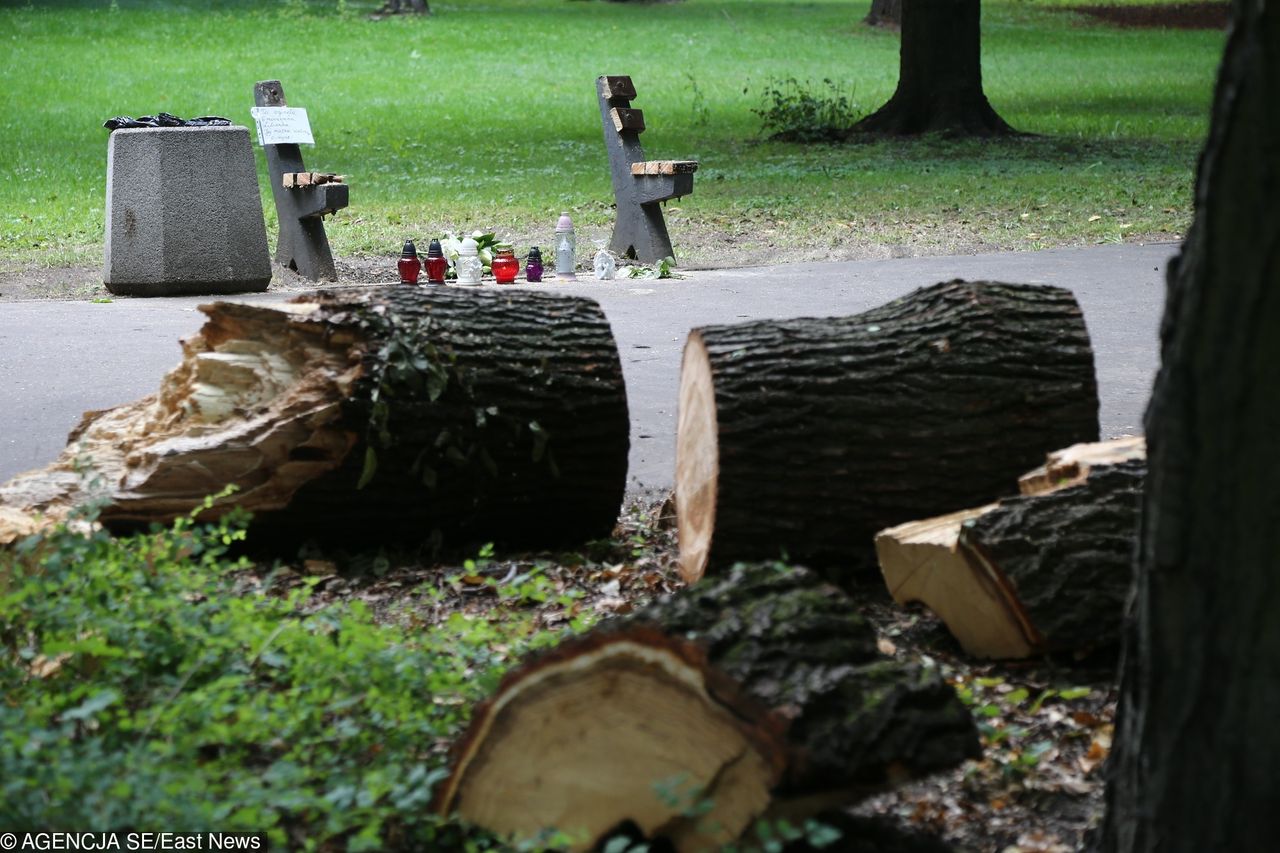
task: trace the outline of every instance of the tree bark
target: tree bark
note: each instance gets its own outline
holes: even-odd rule
[[[911,135],[936,132],[965,136],[995,136],[1016,133],[992,108],[983,91],[981,64],[979,0],[902,0],[900,64],[899,82],[893,97],[877,111],[856,124],[854,131],[899,135]]]
[[[1018,477],[1056,447],[1098,439],[1098,403],[1092,353],[1081,313],[1072,293],[1060,288],[956,281],[926,288],[856,317],[758,322],[693,330],[685,347],[678,422],[676,487],[682,574],[692,583],[707,569],[746,559],[788,558],[827,569],[836,582],[855,580],[857,571],[874,571],[873,537],[877,531],[903,522],[978,504],[1015,491]]]
[[[1034,489],[984,507],[902,525],[882,532],[875,538],[882,572],[893,598],[900,603],[921,602],[938,615],[968,654],[986,658],[1022,658],[1054,651],[1085,653],[1119,643],[1125,602],[1130,591],[1139,502],[1146,464],[1138,441],[1119,442],[1130,451],[1122,456],[1112,449],[1116,442],[1081,446],[1098,449],[1102,462],[1087,467],[1074,478],[1042,486],[1034,479],[1022,481]]]
[[[379,9],[377,14],[398,14],[407,13],[431,15],[428,0],[389,0]]]
[[[901,27],[902,0],[872,0],[871,7],[863,22],[869,26],[877,26],[895,28]]]
[[[846,597],[805,570],[773,565],[740,566],[720,582],[704,584],[564,643],[509,673],[494,696],[475,712],[468,734],[456,748],[452,775],[438,793],[437,808],[497,832],[528,836],[550,826],[574,834],[584,850],[623,825],[650,839],[664,838],[680,850],[719,849],[768,812],[798,816],[854,801],[893,784],[956,765],[981,753],[970,713],[934,671],[880,657],[873,632]],[[683,815],[699,803],[712,810],[698,822]]]
[[[318,293],[275,307],[217,303],[201,307],[210,317],[198,336],[184,343],[184,362],[165,378],[160,393],[112,410],[88,413],[56,464],[0,486],[0,504],[55,521],[86,496],[100,502],[100,520],[117,531],[170,520],[200,508],[205,498],[233,485],[239,490],[214,502],[200,517],[213,518],[237,505],[255,513],[252,543],[280,540],[293,547],[304,540],[355,546],[444,540],[458,544],[479,538],[514,544],[560,544],[609,535],[623,498],[629,441],[626,399],[616,345],[600,308],[590,300],[519,291],[496,293],[395,287]],[[96,488],[75,472],[87,465],[99,474]]]
[[[1280,396],[1276,392],[1280,319],[1280,119],[1280,6],[1273,0],[1237,0],[1215,93],[1209,137],[1199,163],[1193,223],[1177,261],[1169,266],[1167,300],[1161,335],[1162,361],[1146,420],[1150,472],[1144,499],[1134,616],[1125,647],[1115,749],[1113,753],[1102,844],[1109,851],[1264,850],[1275,846],[1275,800],[1280,787],[1280,620],[1280,584],[1276,576],[1280,542]]]

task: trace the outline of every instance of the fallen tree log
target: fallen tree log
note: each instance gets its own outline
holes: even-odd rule
[[[869,312],[851,317],[757,322],[694,329],[684,348],[678,422],[676,488],[682,575],[693,583],[709,568],[747,559],[773,559],[781,555],[823,568],[837,581],[846,573],[874,571],[873,537],[878,530],[904,521],[986,501],[1011,492],[1019,476],[1052,449],[1098,438],[1098,401],[1092,353],[1080,309],[1070,291],[1053,287],[954,281],[922,289]]]
[[[452,543],[481,539],[525,545],[565,544],[608,535],[617,518],[625,488],[629,424],[620,361],[608,323],[594,301],[523,291],[497,293],[392,287],[320,292],[277,305],[218,303],[200,306],[209,318],[200,332],[183,344],[183,362],[164,378],[160,392],[116,409],[87,413],[56,463],[0,485],[0,522],[16,536],[37,516],[37,527],[64,518],[71,507],[91,496],[100,506],[99,519],[110,528],[123,530],[184,516],[230,485],[237,489],[200,514],[211,519],[238,505],[255,513],[251,543],[317,541],[341,545],[415,543],[441,536]]]
[[[1047,465],[1022,478],[1023,495],[973,509],[905,524],[881,532],[875,539],[880,565],[891,596],[900,603],[920,602],[938,615],[968,654],[986,658],[1021,658],[1053,651],[1087,652],[1119,642],[1125,603],[1130,587],[1141,496],[1145,474],[1145,450],[1141,438],[1076,446],[1051,455]]]
[[[908,779],[954,766],[981,753],[970,713],[935,671],[881,657],[874,633],[845,596],[806,570],[766,564],[736,567],[720,581],[703,584],[565,642],[509,673],[493,696],[475,711],[468,731],[455,749],[452,774],[437,792],[436,808],[501,834],[528,838],[553,828],[576,839],[573,849],[586,849],[624,828],[634,837],[667,840],[678,850],[720,849],[763,814],[798,816],[845,804]]]

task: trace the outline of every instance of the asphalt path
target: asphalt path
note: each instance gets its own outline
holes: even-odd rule
[[[673,480],[677,389],[682,346],[689,329],[703,325],[771,318],[847,315],[864,311],[925,285],[957,278],[1056,285],[1071,288],[1080,302],[1094,346],[1101,401],[1101,430],[1104,437],[1138,433],[1158,359],[1157,331],[1164,301],[1164,267],[1177,248],[1170,244],[1104,246],[1034,252],[789,265],[695,272],[680,280],[625,280],[532,286],[596,298],[612,324],[622,358],[632,421],[629,490],[634,493],[670,488]],[[163,375],[180,361],[179,340],[196,332],[204,319],[197,307],[209,297],[173,297],[148,299],[117,299],[109,303],[32,301],[0,304],[0,481],[54,460],[83,412],[121,404],[156,391]],[[272,302],[294,295],[269,293],[237,298],[243,301]]]

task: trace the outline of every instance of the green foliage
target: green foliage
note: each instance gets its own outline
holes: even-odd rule
[[[497,446],[527,443],[532,463],[545,465],[555,477],[559,472],[551,445],[552,434],[536,420],[526,421],[507,414],[496,405],[483,405],[475,398],[470,372],[458,364],[457,354],[448,346],[438,347],[433,341],[441,340],[436,319],[428,313],[412,317],[391,309],[385,312],[361,311],[353,320],[364,329],[368,338],[382,342],[369,375],[371,404],[365,434],[366,447],[357,488],[364,489],[378,473],[380,453],[398,445],[392,417],[415,417],[413,406],[425,401],[434,403],[447,395],[449,405],[470,409],[472,417],[469,422],[456,421],[441,428],[409,463],[409,470],[427,489],[436,489],[440,473],[446,469],[467,469],[475,477],[499,477]]]
[[[241,518],[203,528],[184,518],[169,529],[125,539],[60,530],[27,539],[0,561],[0,828],[97,829],[145,827],[269,831],[275,843],[311,849],[324,844],[346,849],[415,848],[477,849],[485,842],[433,816],[428,807],[434,786],[446,775],[443,747],[459,732],[468,708],[494,686],[503,661],[550,640],[529,619],[453,620],[433,631],[408,633],[377,624],[361,602],[321,608],[310,601],[310,587],[277,592],[226,551],[245,536]]]
[[[656,279],[676,279],[684,277],[675,271],[675,259],[669,256],[662,259],[652,266],[641,264],[631,264],[625,267],[626,275],[630,278],[649,280]]]
[[[782,80],[772,80],[765,85],[762,94],[764,104],[752,110],[760,117],[764,129],[772,140],[798,143],[837,142],[847,138],[852,128],[864,113],[863,109],[830,78],[824,78],[822,82],[825,88],[816,92],[808,81],[802,84],[793,78]]]

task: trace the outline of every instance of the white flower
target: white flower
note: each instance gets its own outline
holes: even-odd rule
[[[459,256],[461,247],[461,241],[450,232],[445,232],[444,238],[440,240],[443,253],[451,265],[455,264]]]

